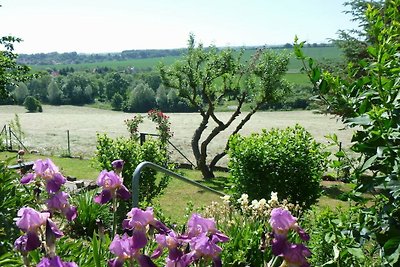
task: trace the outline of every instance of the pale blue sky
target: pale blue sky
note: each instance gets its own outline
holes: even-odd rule
[[[220,46],[267,45],[292,43],[295,35],[298,34],[300,40],[305,40],[311,43],[327,42],[329,38],[335,38],[338,29],[351,29],[356,27],[350,16],[343,14],[345,0],[150,0],[0,0],[0,36],[12,34],[25,40],[16,46],[16,53],[67,52],[74,51],[88,53],[115,52],[132,49],[153,49],[186,47],[188,37],[191,32],[195,34],[197,40],[203,42],[206,46],[213,44]]]

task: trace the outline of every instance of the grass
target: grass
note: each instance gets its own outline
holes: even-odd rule
[[[214,201],[221,201],[219,196],[177,179],[171,178],[170,183],[162,195],[155,199],[156,207],[160,207],[164,214],[174,222],[182,223],[186,220],[185,215],[192,211],[187,207],[195,209],[211,204]],[[72,176],[78,178],[78,180],[95,180],[99,174],[99,170],[94,167],[91,160],[68,158],[63,158],[52,156],[51,159],[60,169],[65,176]],[[317,205],[322,208],[327,207],[333,209],[339,206],[345,207],[349,206],[346,195],[354,188],[354,185],[335,181],[322,181],[323,194],[320,198]],[[177,170],[181,175],[221,192],[229,192],[230,183],[229,182],[229,173],[223,172],[216,172],[216,178],[211,180],[203,180],[200,171],[184,169]],[[0,152],[0,160],[9,160],[9,165],[16,164],[16,153],[6,152]],[[40,155],[28,154],[24,157],[27,162],[46,157]]]
[[[90,158],[94,155],[97,133],[107,133],[110,137],[129,136],[124,121],[135,114],[86,107],[70,106],[55,106],[43,105],[43,113],[27,113],[23,106],[0,106],[0,127],[9,123],[18,114],[25,137],[23,143],[30,150],[38,150],[40,154],[50,156],[64,154],[67,148],[67,129],[70,133],[70,139],[71,155],[86,158]],[[246,136],[252,133],[259,132],[263,129],[282,128],[293,126],[298,123],[311,133],[318,142],[327,143],[326,135],[336,133],[344,148],[349,146],[353,130],[345,128],[342,122],[329,115],[317,114],[311,111],[279,111],[277,112],[256,112],[251,119],[243,128],[240,133]],[[172,143],[181,150],[186,157],[193,162],[194,158],[191,150],[190,141],[195,130],[201,121],[201,116],[196,113],[167,113],[170,117],[171,129],[174,135],[171,139]],[[247,113],[243,111],[231,126],[219,135],[210,143],[208,155],[212,156],[224,149],[226,141],[236,125],[242,120]],[[139,128],[139,132],[156,133],[156,125],[146,118]],[[223,121],[227,121],[231,115],[228,102],[226,108],[229,112],[217,112],[216,116]],[[184,158],[175,151],[171,149],[174,162],[187,162]],[[210,123],[204,134],[208,134],[216,124]],[[219,164],[226,167],[227,158],[223,158]]]
[[[91,160],[75,158],[65,158],[54,156],[46,156],[35,154],[29,154],[29,153],[24,156],[24,161],[34,161],[38,159],[42,159],[49,158],[60,168],[60,171],[64,176],[75,177],[81,180],[95,180],[99,174],[99,170],[94,167]],[[17,163],[16,160],[16,153],[12,152],[0,152],[0,160],[8,161],[8,165],[13,165]]]

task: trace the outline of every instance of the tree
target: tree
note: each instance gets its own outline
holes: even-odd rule
[[[23,104],[24,104],[25,108],[30,112],[42,112],[42,107],[40,101],[35,98],[32,96],[27,96],[25,100]]]
[[[51,105],[57,105],[61,104],[62,94],[61,90],[60,89],[56,80],[52,80],[49,85],[47,89],[48,97],[47,97]]]
[[[28,96],[29,92],[27,87],[23,82],[19,82],[17,86],[12,93],[14,98],[18,104],[22,105],[24,101],[27,96]]]
[[[6,36],[4,37],[0,37],[0,46],[3,46],[5,50],[0,50],[0,99],[4,99],[9,97],[9,93],[6,86],[15,84],[17,82],[23,82],[28,80],[34,76],[29,74],[30,70],[29,66],[17,64],[16,60],[17,58],[17,54],[13,53],[14,49],[14,43],[18,43],[22,41],[22,39],[11,36]]]
[[[241,59],[242,52],[238,52],[231,49],[218,50],[215,46],[205,50],[201,43],[196,47],[194,36],[190,35],[187,52],[183,59],[170,66],[161,65],[159,69],[163,84],[168,87],[177,89],[180,97],[186,99],[190,104],[202,117],[202,121],[194,133],[191,142],[192,149],[198,168],[206,179],[214,177],[213,172],[218,161],[226,155],[226,149],[214,157],[208,165],[207,158],[207,147],[217,135],[228,128],[241,112],[242,107],[245,102],[251,103],[250,110],[234,130],[232,134],[239,132],[252,116],[263,104],[276,101],[288,92],[290,86],[283,78],[287,70],[289,59],[287,55],[274,53],[270,50],[263,49],[258,51],[249,62],[243,63]],[[237,107],[227,122],[220,120],[215,112],[216,106],[228,98],[236,101]],[[217,124],[206,137],[200,142],[205,130],[211,120]]]
[[[304,55],[301,49],[304,43],[295,43],[295,54],[303,62],[304,68],[319,94],[318,97],[330,107],[329,111],[339,115],[348,126],[355,129],[352,139],[351,149],[356,158],[351,178],[357,186],[357,193],[369,192],[374,194],[375,204],[364,207],[357,206],[360,210],[359,228],[353,230],[364,233],[360,235],[352,235],[360,243],[374,241],[376,245],[372,250],[382,256],[382,266],[399,266],[400,260],[400,245],[399,241],[400,233],[400,151],[399,147],[400,141],[399,129],[400,125],[400,63],[399,59],[400,43],[400,0],[384,1],[383,6],[367,5],[362,20],[366,22],[364,35],[368,37],[367,57],[354,62],[350,61],[346,69],[346,75],[337,75],[323,69],[312,59]]]
[[[118,93],[124,97],[126,95],[126,91],[129,85],[129,82],[123,77],[118,73],[111,73],[113,74],[108,74],[106,78],[105,90],[106,96],[108,100],[111,100],[115,93]]]
[[[115,93],[111,100],[111,105],[113,109],[118,111],[122,110],[123,104],[124,99],[123,98],[119,93]]]
[[[128,98],[126,108],[125,106],[125,111],[134,112],[147,112],[152,109],[155,108],[156,104],[155,95],[154,91],[145,83],[139,83],[131,92]]]
[[[156,94],[156,102],[159,109],[163,111],[169,111],[170,109],[170,107],[168,105],[167,91],[165,87],[161,84],[158,88]]]

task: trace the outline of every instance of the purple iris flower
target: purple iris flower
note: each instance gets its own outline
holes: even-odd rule
[[[302,240],[307,241],[309,240],[309,236],[302,228],[298,226],[297,222],[297,218],[293,217],[290,212],[281,208],[274,208],[271,213],[271,217],[269,221],[273,230],[273,235],[274,237],[271,242],[272,251],[275,256],[283,257],[287,267],[288,266],[307,267],[311,265],[307,262],[307,258],[311,256],[311,252],[305,245],[301,244],[293,244],[288,241],[287,238],[288,231],[291,229],[296,231],[299,235]]]
[[[43,160],[40,159],[35,162],[33,167],[34,173],[29,173],[22,177],[23,178],[19,181],[23,184],[27,184],[33,181],[38,177],[40,177],[45,180],[46,184],[46,188],[47,192],[52,193],[59,191],[61,187],[66,181],[66,180],[59,171],[58,167],[49,159]]]
[[[228,237],[218,230],[217,231],[215,220],[211,218],[203,218],[198,214],[194,213],[188,222],[187,227],[188,225],[188,238],[191,238],[198,235],[203,234],[216,236],[219,240],[219,242],[225,242],[230,241]]]
[[[123,167],[125,162],[123,160],[119,159],[118,160],[114,160],[111,164],[114,170],[119,174],[121,174]]]
[[[28,237],[27,235],[23,235],[21,236],[15,240],[14,244],[14,248],[18,251],[23,255],[26,255],[28,251],[27,248],[27,241]]]
[[[172,230],[167,234],[156,234],[155,239],[158,245],[158,246],[151,256],[151,258],[157,258],[161,256],[164,248],[168,248],[169,252],[169,254],[168,259],[172,262],[180,261],[179,260],[183,255],[182,251],[177,248],[183,245],[183,240]]]
[[[123,199],[129,199],[131,195],[127,188],[123,185],[120,177],[113,171],[109,171],[103,170],[99,175],[97,181],[97,185],[102,187],[103,189],[100,195],[96,196],[93,200],[97,203],[104,204],[108,202],[112,199],[116,197]]]
[[[126,259],[127,260],[134,259],[138,262],[141,267],[155,266],[155,265],[150,258],[140,253],[140,249],[146,246],[147,242],[147,237],[146,239],[138,238],[135,236],[129,237],[126,233],[121,237],[116,235],[110,245],[109,250],[117,257],[109,261],[108,266],[113,267],[122,267]]]
[[[40,262],[35,266],[37,267],[78,267],[78,265],[74,262],[64,262],[57,256],[53,256],[55,257],[47,258],[42,258]]]
[[[311,256],[311,252],[305,245],[301,244],[291,244],[287,249],[284,254],[284,258],[288,266],[292,266],[307,267],[311,265],[307,262],[307,258]]]
[[[69,196],[68,194],[62,191],[59,191],[53,195],[48,199],[46,203],[48,208],[53,211],[59,211],[63,213],[66,217],[68,221],[73,221],[77,216],[77,208],[73,206],[70,205],[68,200]]]
[[[31,208],[27,207],[19,210],[17,214],[20,218],[16,219],[16,224],[20,229],[26,233],[26,238],[23,237],[18,239],[17,238],[18,242],[25,242],[23,243],[18,243],[24,246],[23,250],[30,251],[40,247],[41,243],[39,236],[39,228],[46,225],[47,220],[50,216],[50,214],[46,212],[45,213],[41,213]]]
[[[286,236],[289,230],[292,229],[296,231],[299,235],[302,240],[307,241],[308,241],[310,237],[309,236],[302,228],[298,226],[297,222],[297,218],[292,216],[290,212],[290,211],[280,208],[274,208],[271,212],[271,217],[269,221],[269,222],[273,230],[275,235],[282,235]]]
[[[149,207],[144,211],[138,208],[132,208],[130,212],[126,213],[128,218],[124,220],[122,224],[125,229],[131,229],[141,230],[145,229],[147,225],[151,224],[155,224],[156,221],[154,217],[153,208]]]
[[[57,238],[62,236],[63,234],[51,220],[49,219],[50,215],[48,212],[39,212],[31,208],[27,207],[19,210],[17,214],[20,218],[17,217],[16,224],[22,231],[26,232],[26,238],[17,239],[19,242],[26,241],[24,248],[26,251],[30,251],[40,247],[41,243],[39,236],[39,231],[42,226],[48,225],[49,231],[51,231],[53,235]]]

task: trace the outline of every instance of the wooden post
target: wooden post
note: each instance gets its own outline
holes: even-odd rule
[[[67,130],[67,146],[68,156],[70,157],[71,156],[70,145],[70,139],[69,130]]]

